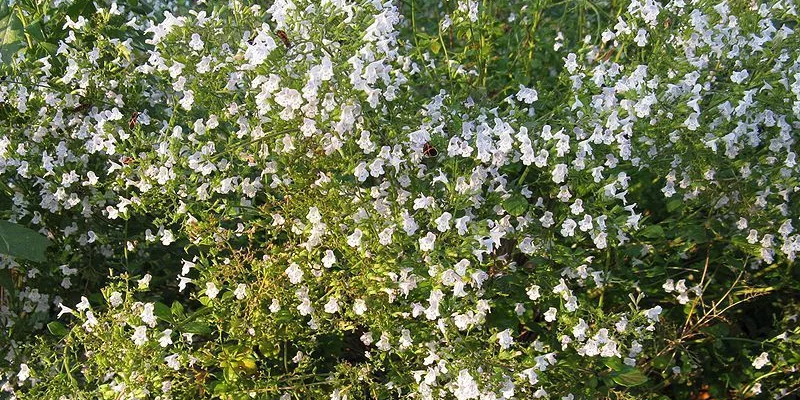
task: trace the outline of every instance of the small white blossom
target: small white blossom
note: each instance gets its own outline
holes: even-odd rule
[[[300,268],[298,264],[292,262],[289,267],[286,268],[285,273],[289,277],[289,281],[293,284],[299,284],[303,279],[303,272]]]
[[[455,386],[452,392],[456,399],[461,400],[477,399],[480,395],[480,392],[476,382],[466,369],[462,369],[459,373],[455,383]]]
[[[555,321],[556,317],[557,311],[554,307],[550,307],[547,312],[544,313],[544,317],[545,321],[550,322],[551,322]]]
[[[340,309],[338,301],[335,297],[331,297],[325,305],[324,307],[324,311],[331,314],[339,312]]]
[[[353,308],[353,312],[357,315],[362,315],[367,311],[367,307],[365,301],[362,299],[357,299],[354,301]]]
[[[25,382],[30,376],[30,370],[27,364],[23,363],[21,365],[20,363],[20,368],[18,374],[17,373],[17,378],[20,383]]]
[[[770,363],[769,356],[770,355],[766,352],[762,352],[759,356],[754,359],[752,364],[754,368],[759,369],[763,368],[766,365]]]
[[[434,244],[436,239],[436,235],[431,232],[428,232],[425,237],[420,238],[419,240],[420,250],[423,251],[432,251],[434,248]]]
[[[206,285],[205,295],[212,299],[216,298],[219,292],[219,290],[215,284],[215,283],[211,282],[207,282]]]
[[[246,296],[246,291],[247,287],[246,284],[241,283],[243,284],[238,284],[234,292],[236,299],[241,300],[245,298]]]
[[[497,334],[497,338],[498,342],[502,349],[508,349],[511,345],[513,342],[513,337],[512,337],[510,329],[505,329],[507,330],[502,331]]]
[[[521,101],[527,104],[531,104],[538,100],[538,94],[536,90],[520,85],[520,89],[516,95],[517,100]]]
[[[132,336],[131,335],[131,339],[136,346],[140,346],[144,345],[147,341],[147,326],[139,326],[136,327]]]

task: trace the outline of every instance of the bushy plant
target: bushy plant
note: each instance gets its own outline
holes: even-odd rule
[[[0,166],[3,219],[40,231],[51,241],[45,261],[0,255],[2,394],[19,399],[247,399],[412,399],[783,398],[800,390],[800,275],[795,258],[800,250],[797,153],[800,124],[800,42],[795,1],[514,1],[313,1],[157,3],[74,0],[21,0],[0,6]]]

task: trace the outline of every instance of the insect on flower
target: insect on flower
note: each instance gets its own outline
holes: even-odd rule
[[[278,37],[282,40],[287,49],[292,47],[292,45],[285,31],[281,30],[276,30],[275,32]]]
[[[429,143],[425,143],[423,147],[423,154],[427,157],[435,157],[438,155],[438,151]]]
[[[121,162],[125,165],[129,165],[134,161],[134,157],[124,156],[121,158]]]
[[[130,119],[128,124],[130,129],[134,129],[138,120],[139,114],[139,112],[133,112]]]
[[[91,107],[91,104],[87,103],[80,103],[72,109],[72,112],[76,113],[83,112],[87,110]]]

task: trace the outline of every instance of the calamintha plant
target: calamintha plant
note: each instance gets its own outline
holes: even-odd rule
[[[24,399],[477,399],[788,398],[800,391],[800,268],[797,138],[800,131],[800,29],[795,1],[513,0],[487,1],[202,1],[16,0],[0,5],[0,208],[3,219],[38,231],[51,241],[44,261],[0,254],[1,389],[4,397]]]

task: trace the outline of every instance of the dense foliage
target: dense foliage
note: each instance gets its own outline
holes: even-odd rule
[[[800,30],[795,0],[739,1],[674,0],[316,1],[153,3],[100,0],[13,0],[0,5],[0,212],[2,220],[0,331],[2,396],[24,399],[194,399],[198,398],[381,399],[782,398],[800,391],[800,272],[798,133],[800,129]],[[22,235],[24,225],[49,239],[46,258],[27,256],[44,240]]]

